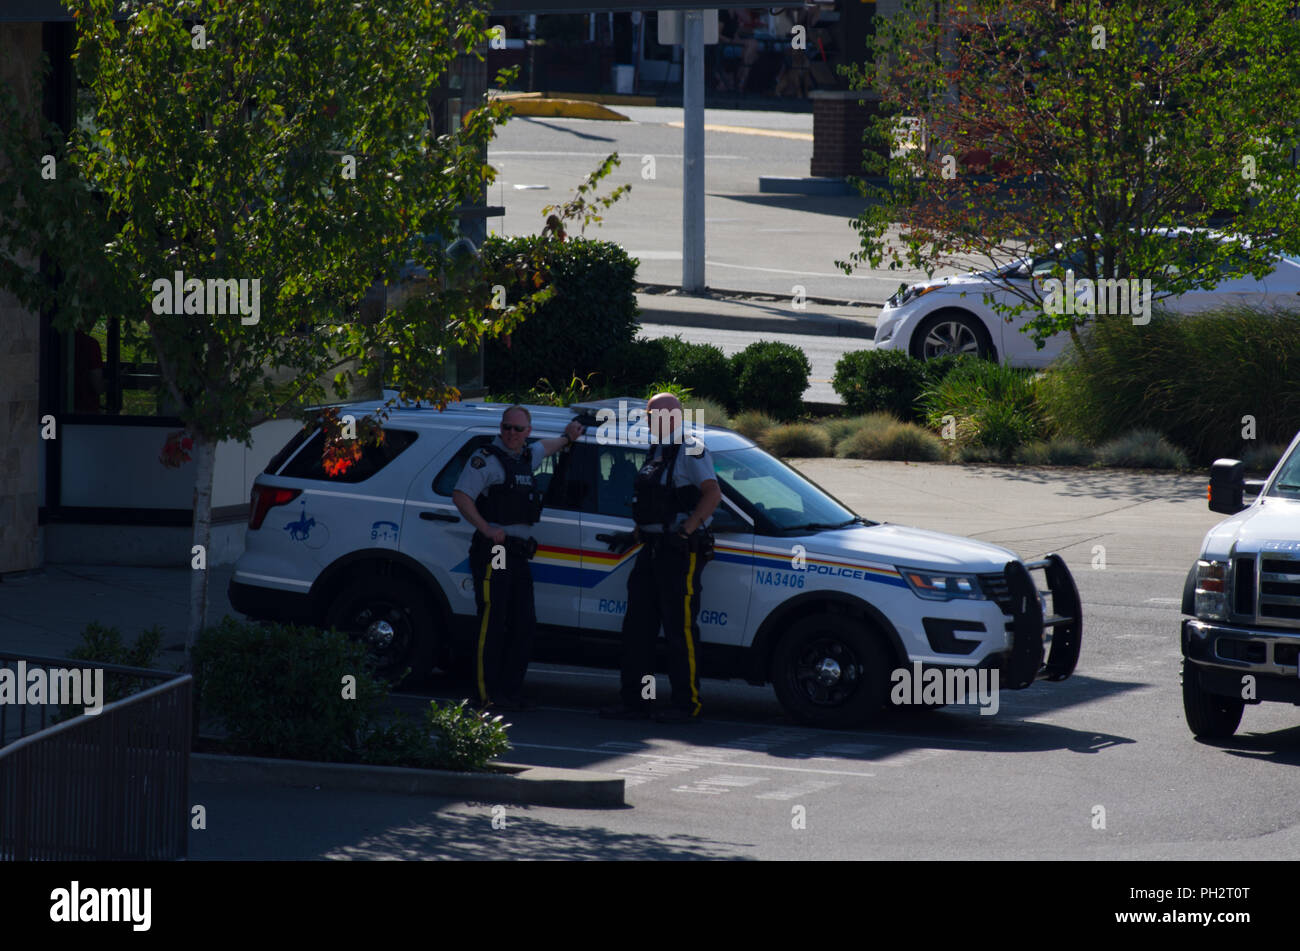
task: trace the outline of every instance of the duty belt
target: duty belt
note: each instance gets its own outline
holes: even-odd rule
[[[537,539],[530,537],[520,537],[507,535],[503,544],[508,554],[532,559],[538,547]],[[489,546],[493,544],[489,538],[476,530],[471,544],[482,547]]]

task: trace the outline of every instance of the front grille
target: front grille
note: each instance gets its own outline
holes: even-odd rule
[[[1261,622],[1274,621],[1291,626],[1300,626],[1300,558],[1278,557],[1276,553],[1261,554],[1259,579],[1258,616]]]
[[[1219,658],[1243,661],[1259,664],[1266,663],[1266,648],[1263,643],[1226,637],[1220,637],[1217,642],[1216,650]]]
[[[1243,616],[1255,616],[1255,560],[1253,556],[1234,559],[1234,575],[1233,579],[1234,589],[1233,605],[1235,614]]]

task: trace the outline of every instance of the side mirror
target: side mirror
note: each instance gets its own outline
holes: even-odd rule
[[[1245,482],[1244,475],[1244,464],[1240,461],[1232,459],[1218,459],[1211,466],[1210,484],[1207,489],[1208,506],[1211,511],[1230,515],[1238,513],[1245,508],[1244,497]]]

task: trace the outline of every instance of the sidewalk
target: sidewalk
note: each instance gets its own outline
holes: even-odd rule
[[[843,303],[818,303],[810,300],[805,302],[803,309],[796,310],[791,299],[762,296],[738,297],[723,291],[709,291],[700,296],[684,295],[679,289],[660,292],[640,291],[637,295],[641,323],[685,327],[698,327],[723,330],[847,337],[874,338],[876,320],[880,311],[880,306]]]
[[[82,630],[92,622],[119,629],[127,645],[132,644],[144,629],[158,624],[163,630],[161,665],[171,667],[181,659],[188,619],[190,569],[91,565],[46,565],[34,572],[0,577],[0,650],[61,658],[80,643]],[[232,565],[209,567],[208,622],[213,625],[232,612],[225,592],[234,569]]]

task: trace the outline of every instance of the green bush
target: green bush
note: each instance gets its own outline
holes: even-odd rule
[[[835,455],[840,458],[910,461],[943,461],[947,454],[943,440],[931,432],[915,424],[906,422],[896,422],[884,428],[863,427],[848,436],[836,446]]]
[[[663,377],[689,388],[695,395],[729,406],[735,405],[735,395],[730,364],[722,350],[711,344],[694,344],[683,341],[677,336],[662,340],[666,355]]]
[[[1185,453],[1173,445],[1161,434],[1153,430],[1136,430],[1109,442],[1099,448],[1098,455],[1101,462],[1108,466],[1145,469],[1189,469],[1189,462]]]
[[[1003,459],[1009,459],[1017,447],[1044,435],[1045,427],[1036,399],[1035,376],[1030,372],[967,356],[948,367],[942,378],[927,386],[920,399],[929,425],[942,431],[950,421],[953,426],[958,448],[971,443],[993,450]]]
[[[1239,456],[1247,471],[1254,473],[1271,473],[1288,448],[1287,444],[1263,444],[1249,448]]]
[[[827,420],[820,424],[831,440],[832,445],[837,445],[846,438],[862,428],[882,429],[899,422],[899,418],[887,412],[876,412],[852,417],[840,417]]]
[[[226,729],[226,748],[235,753],[293,759],[459,769],[478,768],[507,748],[502,721],[465,710],[463,705],[439,709],[434,703],[422,724],[386,717],[387,684],[374,675],[366,646],[342,633],[279,625],[260,625],[228,618],[204,633],[195,646],[192,661],[200,709]]]
[[[692,394],[689,388],[672,381],[660,380],[647,385],[643,393],[643,398],[648,400],[658,393],[669,393],[677,397],[683,404],[692,398]]]
[[[542,254],[546,279],[554,290],[554,296],[512,332],[509,348],[501,339],[486,340],[484,358],[486,385],[494,391],[524,392],[544,377],[553,381],[604,370],[610,349],[633,340],[637,327],[635,280],[637,263],[617,244],[574,237],[562,243],[536,236],[503,237],[491,236],[482,245],[483,279],[506,287],[507,300],[516,300],[533,291],[531,256]]]
[[[605,386],[620,391],[621,395],[629,395],[642,391],[650,382],[666,377],[667,350],[662,339],[637,338],[631,341],[622,341],[611,347],[604,357],[603,377]]]
[[[683,401],[683,408],[692,411],[695,420],[698,424],[727,427],[729,416],[726,407],[712,400],[692,395],[689,399]]]
[[[799,348],[789,344],[773,342],[754,342],[731,358],[732,375],[735,382],[738,405],[744,409],[758,409],[780,420],[790,420],[796,417],[802,409],[802,396],[807,387],[811,368],[807,358]]]
[[[831,455],[832,445],[830,438],[823,428],[811,423],[776,424],[763,432],[759,439],[760,445],[769,452],[781,458],[812,457],[823,457]]]
[[[1044,466],[1089,466],[1096,460],[1096,451],[1072,438],[1065,437],[1046,441],[1039,440],[1022,445],[1014,454],[1014,460],[1025,465]]]
[[[754,441],[758,442],[765,431],[773,426],[777,425],[777,421],[767,414],[757,410],[746,410],[731,418],[729,428]]]
[[[81,635],[81,642],[67,653],[71,659],[142,668],[153,668],[161,651],[162,629],[156,625],[143,631],[134,644],[128,648],[123,642],[121,632],[115,627],[109,627],[93,622],[85,627]]]
[[[843,354],[837,362],[832,379],[832,387],[843,400],[848,411],[859,414],[883,411],[903,419],[917,419],[915,403],[927,383],[925,363],[902,351],[884,350],[862,350]]]
[[[1129,318],[1097,317],[1086,334],[1083,354],[1071,348],[1055,368],[1039,395],[1047,419],[1063,433],[1097,445],[1136,428],[1157,430],[1203,465],[1220,456],[1238,457],[1243,451],[1243,416],[1253,416],[1257,423],[1256,439],[1265,443],[1288,443],[1300,425],[1300,313],[1224,308],[1212,312],[1174,316],[1156,309],[1148,325],[1134,326]]]

